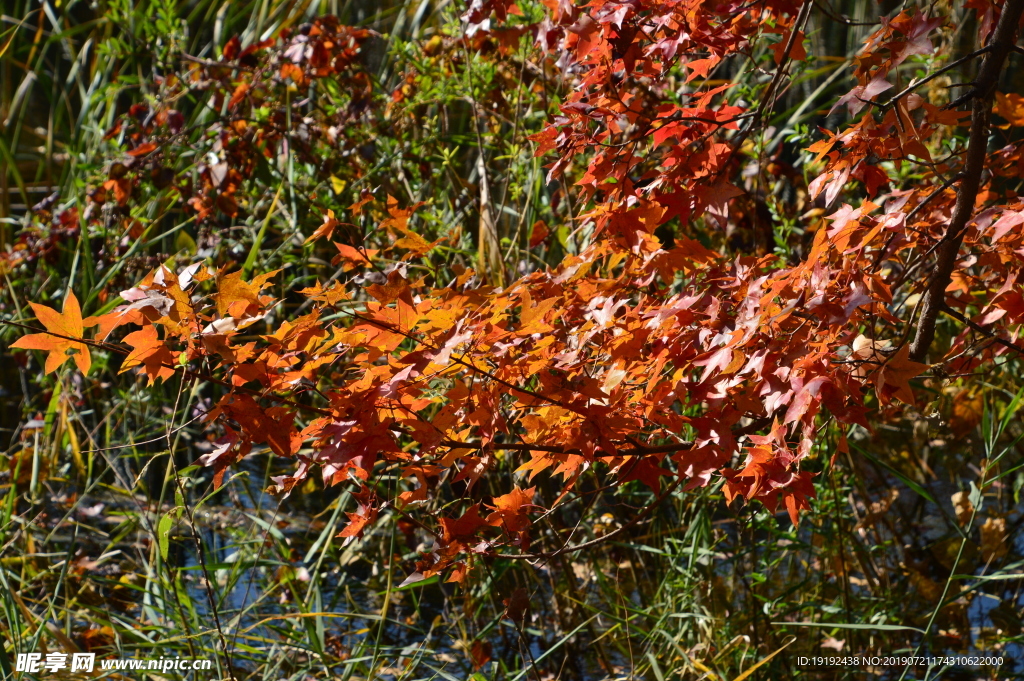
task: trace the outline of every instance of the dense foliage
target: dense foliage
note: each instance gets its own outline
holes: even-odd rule
[[[389,25],[314,11],[252,10],[260,26],[230,37],[217,27],[212,52],[196,52],[175,3],[154,4],[143,18],[127,3],[106,8],[113,39],[88,59],[115,62],[101,116],[88,104],[99,75],[64,97],[67,109],[94,129],[68,140],[62,193],[33,204],[17,164],[4,161],[26,204],[2,264],[9,296],[3,303],[27,408],[45,410],[12,437],[6,520],[17,516],[18,494],[38,495],[40,438],[65,452],[85,497],[102,478],[82,454],[156,443],[168,458],[164,478],[147,482],[151,544],[177,585],[168,536],[180,518],[204,576],[215,639],[232,675],[230,624],[220,619],[195,506],[231,493],[232,472],[269,453],[264,491],[278,500],[322,493],[340,522],[335,550],[366,550],[373,537],[386,537],[387,582],[369,676],[374,674],[393,590],[453,581],[462,594],[488,592],[506,570],[555,571],[587,583],[587,565],[565,563],[665,525],[687,531],[686,601],[722,615],[714,570],[726,560],[712,525],[729,513],[787,543],[767,543],[762,560],[797,541],[821,548],[822,520],[846,512],[837,485],[859,486],[854,530],[878,533],[865,549],[848,526],[827,567],[814,556],[829,598],[846,611],[823,644],[885,652],[888,638],[855,640],[858,630],[899,632],[904,650],[1015,650],[1022,631],[1010,547],[1019,522],[1019,330],[1024,318],[1024,203],[1019,198],[1024,98],[1011,90],[1024,1],[902,6],[864,23],[812,2],[475,2],[427,21],[427,4],[403,6]],[[770,627],[817,625],[805,608],[748,587],[739,608],[766,614],[735,630],[765,663],[793,642]],[[1010,594],[991,595],[1005,611],[977,641],[957,617],[958,579],[999,566]],[[938,550],[938,568],[915,555],[931,550],[884,520],[903,488],[929,504],[957,542]],[[893,611],[860,623],[852,609],[854,579],[869,592],[909,582],[929,603],[913,620]],[[523,670],[543,668],[529,644],[530,611],[544,597],[517,584],[493,604],[518,634]],[[716,675],[728,652],[689,639],[679,673]],[[463,642],[473,669],[513,675],[491,659],[486,627]],[[925,486],[959,456],[975,468],[939,501]],[[870,24],[847,58],[825,51],[829,30],[851,37],[860,23]],[[108,462],[120,488],[132,492],[150,465],[124,475]],[[864,460],[877,466],[873,494],[862,488]],[[894,569],[879,567],[886,548],[898,549]],[[879,460],[887,432],[897,457]],[[604,675],[626,667],[600,655]],[[814,530],[801,536],[801,517],[810,514]],[[409,549],[396,557],[396,531]]]

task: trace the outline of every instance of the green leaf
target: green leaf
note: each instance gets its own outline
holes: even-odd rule
[[[195,255],[198,249],[197,244],[190,234],[187,231],[183,230],[177,233],[175,240],[175,248],[179,251],[185,251],[190,255]]]
[[[970,483],[970,488],[969,499],[974,509],[980,510],[982,502],[982,493],[973,480]]]
[[[157,532],[159,549],[162,559],[166,561],[169,553],[169,535],[174,523],[174,518],[169,514],[165,514],[161,518],[158,524],[158,528]]]
[[[280,184],[261,226],[256,236],[245,261],[243,265],[243,277],[247,277],[254,266],[259,253],[261,245],[265,237],[270,221],[276,210],[284,184]]]
[[[1024,580],[1024,573],[1011,573],[1009,574],[983,575],[974,575],[964,574],[954,575],[949,579],[966,580],[995,581],[1013,581]]]
[[[438,583],[440,580],[439,576],[435,575],[428,578],[419,580],[393,589],[396,591],[402,591],[434,584]]]

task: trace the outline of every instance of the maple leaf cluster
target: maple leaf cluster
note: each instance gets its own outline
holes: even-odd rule
[[[294,473],[275,479],[273,491],[287,494],[316,470],[326,484],[366,483],[386,469],[409,481],[411,488],[391,501],[405,512],[423,504],[444,478],[472,487],[493,468],[501,450],[522,453],[519,471],[530,481],[543,474],[560,477],[567,493],[589,469],[597,468],[623,483],[634,479],[660,492],[663,477],[683,476],[691,486],[708,484],[718,472],[727,478],[727,494],[759,499],[772,508],[781,500],[794,517],[813,493],[810,473],[798,471],[817,431],[816,418],[822,406],[843,422],[866,424],[862,380],[828,362],[850,319],[862,314],[854,283],[840,278],[822,289],[822,300],[805,314],[797,311],[797,290],[813,277],[813,269],[772,271],[770,258],[752,259],[739,269],[694,243],[680,242],[669,252],[649,238],[637,252],[624,251],[611,241],[600,241],[552,271],[534,273],[504,290],[477,284],[470,269],[449,286],[437,290],[399,266],[360,292],[338,283],[303,290],[312,302],[311,311],[248,343],[234,340],[264,316],[275,301],[263,292],[273,272],[245,281],[237,273],[213,272],[198,264],[176,273],[162,267],[121,296],[128,303],[94,321],[103,339],[123,323],[142,327],[123,338],[132,347],[120,370],[139,369],[151,382],[167,378],[184,365],[217,364],[226,392],[204,417],[223,432],[201,463],[214,467],[218,483],[227,467],[259,445],[298,462]],[[493,499],[485,516],[476,504],[455,518],[439,517],[438,549],[418,567],[423,576],[460,565],[455,574],[465,575],[466,554],[490,554],[507,545],[528,553],[534,489],[518,489]],[[342,536],[357,536],[377,515],[380,503],[368,496]],[[740,441],[732,429],[761,418],[775,418],[771,435]],[[896,359],[878,385],[881,396],[903,388],[907,373]],[[298,404],[292,399],[313,386],[326,386],[326,405]],[[689,281],[672,295],[650,293],[653,281],[677,281],[681,274]],[[421,245],[398,231],[393,250],[418,255]],[[727,466],[743,450],[751,462],[736,472]],[[373,268],[376,255],[364,252],[352,267]],[[358,294],[365,308],[355,313],[349,305]],[[795,448],[787,441],[790,430],[801,436]],[[341,312],[347,323],[322,321]],[[81,337],[81,324],[66,334]]]
[[[156,105],[137,103],[106,132],[105,139],[126,143],[125,157],[110,165],[108,179],[90,192],[89,218],[109,202],[125,213],[143,186],[155,191],[172,190],[201,224],[220,216],[236,217],[252,210],[252,177],[271,174],[273,166],[289,155],[297,162],[318,165],[323,176],[343,172],[335,161],[346,158],[356,176],[362,173],[358,154],[351,154],[363,141],[363,136],[339,133],[348,126],[357,130],[371,118],[372,82],[363,62],[362,45],[375,35],[373,31],[341,25],[335,17],[321,17],[293,32],[289,30],[243,48],[237,35],[226,42],[219,61],[191,59],[185,71],[157,79],[161,94]],[[207,153],[193,174],[178,171],[176,151],[189,144],[191,132],[184,113],[173,104],[185,96],[203,98],[209,108],[226,114],[206,128],[199,142]],[[345,100],[336,102],[329,116],[291,116],[291,92],[329,78],[344,88]],[[323,144],[330,146],[332,162],[325,164]]]
[[[731,254],[710,248],[681,226],[724,227],[747,194],[739,177],[758,161],[748,142],[762,127],[794,61],[806,57],[803,32],[812,3],[595,0],[584,6],[552,1],[542,22],[513,27],[561,64],[572,86],[547,125],[532,137],[553,181],[572,173],[590,239],[556,266],[527,273],[502,288],[467,267],[442,280],[430,258],[447,240],[426,238],[414,228],[418,206],[386,197],[380,249],[349,239],[334,242],[345,278],[302,289],[304,314],[252,335],[278,302],[269,292],[274,272],[253,277],[199,263],[175,272],[162,265],[121,296],[126,304],[93,321],[103,341],[120,325],[132,325],[123,372],[136,367],[151,383],[178,374],[215,379],[222,393],[204,416],[217,441],[201,462],[214,468],[218,485],[228,467],[259,446],[296,462],[292,473],[275,478],[272,492],[288,495],[314,473],[327,485],[352,484],[359,504],[341,537],[361,537],[387,505],[412,518],[433,538],[414,574],[462,580],[481,556],[546,556],[565,547],[535,552],[534,518],[565,500],[589,471],[617,486],[637,480],[657,495],[721,481],[726,499],[758,500],[771,510],[785,509],[794,524],[814,493],[813,473],[803,467],[830,424],[870,426],[869,413],[916,403],[912,382],[932,366],[948,374],[966,373],[1013,352],[1023,315],[1024,203],[993,183],[1022,174],[1021,144],[977,152],[994,171],[968,185],[968,149],[935,159],[933,140],[963,123],[966,113],[932,104],[909,87],[881,103],[909,59],[932,54],[946,19],[912,8],[884,21],[856,57],[856,86],[835,104],[857,119],[807,149],[817,175],[807,186],[809,198],[832,210],[798,259],[772,252]],[[363,34],[323,20],[287,45],[286,60],[260,60],[264,44],[224,52],[253,74],[234,85],[227,108],[243,105],[268,70],[299,83],[346,69]],[[46,350],[48,372],[71,353],[83,373],[90,369],[78,303],[70,294],[63,313],[34,307],[53,339],[29,335],[18,347]],[[774,71],[757,104],[738,103],[715,75],[765,43]],[[962,323],[942,350],[910,348],[915,319],[913,304],[938,285],[941,307]],[[204,168],[189,201],[200,217],[217,209],[230,214],[244,168]],[[503,0],[477,0],[463,16],[467,35],[504,45],[520,8]],[[981,91],[974,94],[971,126],[984,125],[993,110],[1014,126],[1021,102]],[[510,455],[521,480],[507,493],[474,499],[474,487]],[[273,134],[238,125],[221,130],[224,150],[252,143],[273,154]],[[416,516],[443,488],[463,482],[465,504]],[[933,275],[932,255],[957,241],[948,285]],[[996,58],[1005,21],[996,10],[983,37],[995,46],[976,57]],[[311,239],[333,240],[348,217],[329,212]],[[540,476],[559,479],[559,497],[545,501],[537,490]],[[373,482],[385,474],[405,483],[388,499]],[[130,152],[136,159],[159,157],[159,143],[145,141]],[[953,236],[948,226],[966,201],[970,216]],[[915,182],[905,182],[902,163],[925,168]],[[197,65],[196,78],[215,78],[220,66]],[[367,193],[348,212],[358,216],[374,198]],[[669,239],[654,233],[668,225],[681,227]],[[668,87],[680,73],[685,87],[677,94]],[[131,192],[111,179],[114,197]]]

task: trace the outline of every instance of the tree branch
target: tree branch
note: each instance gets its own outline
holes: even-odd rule
[[[447,439],[438,445],[454,449],[460,449],[481,450],[485,448],[512,451],[527,452],[534,451],[561,454],[583,454],[578,448],[555,445],[548,445],[525,443],[491,443],[487,445],[480,443],[463,442]],[[602,457],[613,457],[638,456],[667,453],[672,453],[691,449],[694,443],[690,441],[685,441],[664,445],[647,446],[639,444],[627,436],[630,441],[634,443],[634,447],[620,450],[616,454],[608,453],[598,455]],[[733,436],[737,438],[755,433],[770,425],[773,420],[769,417],[763,417],[754,420],[749,424],[732,431]]]
[[[568,553],[580,551],[606,542],[626,532],[650,515],[660,503],[674,492],[685,479],[679,477],[671,484],[653,501],[641,510],[622,526],[613,531],[594,539],[574,545],[567,545],[554,551],[533,553],[507,554],[493,554],[493,557],[511,559],[550,559]]]
[[[937,70],[920,80],[913,80],[910,85],[883,104],[878,105],[881,110],[885,110],[892,107],[898,100],[911,92],[918,87],[951,70],[991,50],[991,46],[985,46]],[[877,104],[869,101],[868,104]]]
[[[331,411],[302,403],[267,392],[266,393],[241,386],[235,386],[227,381],[208,374],[191,370],[184,366],[162,362],[160,366],[171,370],[188,378],[214,383],[227,388],[231,391],[247,394],[254,397],[273,400],[279,403],[289,405],[299,409],[326,416],[334,416]],[[89,347],[116,353],[126,357],[131,354],[130,350],[116,344],[60,334],[52,331],[13,321],[0,319],[0,324],[18,328],[38,334],[43,334],[85,345]]]
[[[994,332],[978,324],[959,312],[951,308],[947,305],[943,304],[941,311],[975,331],[990,339],[994,342],[1014,351],[1023,356],[1024,356],[1024,348],[1010,341],[1005,339]]]
[[[568,454],[583,455],[582,451],[576,448],[553,445],[544,445],[524,443],[492,443],[488,444],[463,442],[449,440],[444,440],[439,445],[453,449],[464,449],[479,450],[487,448],[510,451],[527,452],[537,451],[559,454]],[[636,456],[663,453],[671,453],[691,449],[693,444],[690,440],[669,445],[662,445],[649,447],[645,446],[619,450],[616,454],[608,453],[597,455],[603,457],[614,457]]]
[[[1024,9],[1024,0],[1007,0],[994,33],[990,48],[983,61],[971,92],[973,99],[972,118],[967,155],[953,215],[937,253],[937,260],[922,303],[922,313],[910,351],[910,359],[919,362],[924,359],[934,338],[935,324],[944,302],[945,290],[949,284],[967,225],[973,214],[987,154],[988,136],[994,92],[1007,55],[1013,50],[1018,26]]]
[[[659,494],[651,503],[644,507],[622,526],[611,532],[595,539],[573,545],[566,545],[558,549],[546,552],[507,554],[491,554],[497,558],[534,560],[553,558],[568,553],[580,551],[606,542],[624,533],[645,519],[684,482],[685,478],[681,474]],[[622,454],[653,453],[660,451],[679,451],[691,448],[693,443],[688,442],[658,447],[640,447],[630,450]],[[766,417],[754,421],[746,426],[733,431],[734,436],[739,436],[754,433],[772,422],[772,418]],[[515,448],[527,447],[540,450],[539,446],[521,445]],[[495,445],[500,448],[506,448],[506,445]],[[552,448],[544,447],[545,452]]]

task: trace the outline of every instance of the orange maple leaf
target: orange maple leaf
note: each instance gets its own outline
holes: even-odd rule
[[[782,34],[781,40],[771,45],[770,48],[774,54],[774,60],[777,65],[781,64],[786,55],[786,47],[788,46],[792,33],[791,29],[778,31]],[[802,31],[798,31],[789,54],[790,59],[797,62],[805,60],[807,55],[803,44],[805,37]]]
[[[334,244],[339,251],[339,255],[332,260],[332,264],[343,263],[343,268],[345,272],[351,271],[359,267],[367,266],[372,264],[372,258],[378,253],[378,249],[368,249],[360,250],[343,243],[334,242]]]
[[[537,507],[531,502],[536,491],[536,486],[525,490],[515,486],[511,492],[505,495],[494,497],[491,507],[495,511],[487,516],[487,521],[491,526],[504,527],[509,533],[520,532],[528,527],[530,523],[528,516],[529,510]]]
[[[336,536],[345,538],[348,540],[362,536],[367,526],[372,524],[376,520],[377,514],[377,509],[370,507],[361,507],[357,513],[346,513],[349,519],[349,524]]]
[[[408,208],[404,209],[399,208],[397,199],[392,196],[388,195],[387,200],[387,210],[391,217],[381,222],[378,228],[390,230],[394,228],[403,233],[408,232],[407,225],[409,219],[417,209],[424,205],[424,202],[420,202]]]
[[[49,333],[29,334],[15,341],[10,347],[16,348],[48,351],[44,369],[46,374],[53,372],[71,356],[83,374],[87,374],[91,365],[91,358],[88,345],[71,339],[82,339],[84,327],[79,302],[73,293],[69,290],[61,313],[49,307],[34,303],[30,304],[38,319]]]
[[[460,542],[464,544],[471,541],[480,529],[489,525],[487,521],[479,515],[480,503],[472,505],[459,519],[440,518],[443,532],[443,540],[446,545]]]
[[[907,404],[914,404],[914,395],[908,381],[925,371],[929,365],[916,362],[909,359],[909,346],[904,344],[881,368],[876,375],[875,384],[880,401],[888,403],[890,393]]]
[[[170,350],[158,336],[155,326],[149,325],[128,335],[123,340],[134,348],[123,363],[119,373],[123,373],[137,366],[143,365],[151,385],[158,377],[165,380],[175,374],[174,370],[169,365],[174,365],[174,357]]]
[[[346,545],[358,537],[362,537],[366,527],[373,524],[378,516],[378,509],[375,498],[369,489],[365,488],[352,494],[359,501],[356,513],[346,513],[349,519],[349,524],[336,536],[345,538]]]
[[[303,242],[306,244],[317,240],[322,237],[330,239],[334,231],[340,223],[336,218],[333,210],[328,210],[323,217],[323,223]]]

